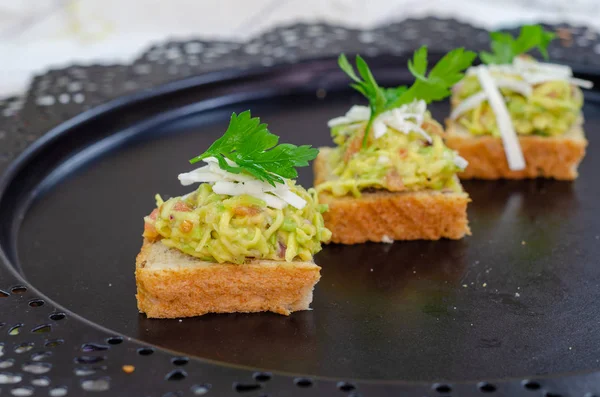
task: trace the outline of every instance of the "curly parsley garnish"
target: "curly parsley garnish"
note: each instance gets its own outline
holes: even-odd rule
[[[363,94],[368,99],[371,112],[363,139],[363,147],[367,147],[368,137],[373,121],[382,113],[417,100],[423,100],[427,103],[448,97],[451,93],[450,88],[464,77],[463,71],[471,65],[476,56],[474,52],[458,48],[448,53],[427,73],[428,62],[427,57],[427,47],[423,46],[415,52],[412,59],[408,63],[409,70],[417,78],[411,87],[401,86],[390,88],[383,88],[378,85],[366,62],[360,55],[356,55],[356,67],[358,71],[358,76],[344,54],[339,55],[338,62],[340,68],[355,82],[350,86]]]
[[[278,144],[279,137],[271,133],[267,128],[267,124],[261,123],[258,117],[252,118],[249,110],[238,114],[232,113],[229,126],[224,135],[213,143],[206,152],[190,160],[192,164],[196,163],[208,157],[215,157],[218,161],[220,168],[226,171],[237,174],[245,173],[274,186],[276,182],[284,183],[283,178],[296,178],[298,175],[295,167],[308,166],[308,162],[316,157],[319,150],[308,145],[297,146],[292,144]],[[231,166],[227,159],[235,163]]]
[[[490,33],[492,53],[483,51],[478,55],[484,64],[510,64],[516,56],[526,53],[532,49],[537,48],[544,58],[548,59],[547,48],[549,44],[556,36],[553,32],[546,31],[539,25],[526,25],[521,28],[519,36],[515,39],[510,33],[494,32]]]

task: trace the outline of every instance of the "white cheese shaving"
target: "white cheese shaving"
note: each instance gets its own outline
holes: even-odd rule
[[[271,190],[273,186],[269,185],[269,190],[266,191],[272,194],[280,198],[280,199],[296,208],[301,209],[306,205],[306,201],[302,198],[296,194],[291,191],[287,185],[278,184],[276,188]]]
[[[344,116],[339,117],[329,120],[328,127],[331,128],[339,125],[348,124],[364,121],[369,119],[371,111],[369,107],[365,106],[354,105],[350,109]]]
[[[426,106],[425,101],[420,100],[404,106],[384,113],[377,118],[381,118],[383,123],[390,127],[407,134],[411,132],[416,132],[423,136],[428,142],[432,142],[431,138],[421,127],[424,121]]]
[[[249,175],[241,174],[234,174],[220,168],[218,162],[215,158],[207,158],[203,160],[207,165],[186,173],[179,174],[178,177],[182,185],[186,186],[196,183],[210,183],[215,193],[233,196],[237,196],[246,194],[264,201],[269,207],[277,209],[282,209],[289,205],[302,210],[306,204],[306,200],[294,193],[287,184],[275,183],[275,187],[266,182],[258,180]],[[235,166],[235,163],[226,158],[229,165]]]
[[[246,194],[264,201],[269,207],[277,209],[282,209],[287,205],[284,201],[273,195],[264,192],[261,188],[254,183],[261,181],[240,182],[218,181],[213,186],[213,191],[218,194],[237,196]]]
[[[372,127],[373,131],[373,136],[377,139],[384,135],[387,131],[387,126],[382,120],[378,120],[376,119],[373,123]]]
[[[416,100],[409,104],[402,105],[401,107],[384,112],[375,119],[372,124],[373,136],[377,139],[384,135],[389,127],[406,134],[413,132],[420,133],[428,142],[432,142],[431,138],[421,127],[425,117],[426,107],[425,101],[421,100]],[[369,107],[363,106],[353,106],[346,114],[346,115],[329,120],[328,125],[330,128],[340,125],[369,121],[371,111]]]
[[[487,100],[487,95],[485,92],[481,91],[467,98],[452,110],[450,117],[451,119],[455,119],[464,113],[479,106],[483,101]],[[497,87],[500,88],[507,88],[519,93],[526,97],[530,96],[532,93],[532,87],[526,82],[508,78],[495,78],[492,76]]]
[[[390,162],[390,161],[389,157],[384,155],[380,155],[377,160],[377,163],[380,164],[389,164]]]
[[[462,170],[465,170],[467,167],[469,163],[467,160],[456,153],[455,152],[454,163],[454,164]]]
[[[464,113],[479,106],[479,105],[488,98],[485,92],[478,92],[459,103],[459,105],[454,108],[451,113],[450,116],[451,119],[455,119]]]
[[[477,72],[477,76],[484,92],[485,92],[490,105],[496,117],[496,122],[500,132],[504,147],[509,169],[515,171],[525,169],[525,162],[518,138],[513,125],[507,108],[503,98],[490,73],[486,67],[478,67]]]
[[[536,85],[541,83],[555,81],[567,81],[571,84],[579,86],[583,88],[588,89],[593,88],[593,84],[591,81],[575,78],[559,78],[555,75],[550,74],[530,73],[524,73],[523,75],[527,82],[532,85]]]
[[[517,92],[526,97],[532,96],[533,89],[531,85],[524,81],[512,78],[498,77],[500,78],[495,78],[496,85],[500,88],[507,88],[515,92]]]
[[[531,86],[549,81],[566,81],[572,84],[588,89],[593,87],[593,82],[577,78],[574,78],[572,69],[568,66],[556,64],[539,62],[525,59],[520,57],[515,57],[512,64],[502,65],[488,65],[489,72],[512,75],[520,78],[526,83]],[[476,74],[477,70],[480,66],[469,68],[466,74]]]
[[[570,78],[569,81],[570,82],[575,85],[585,89],[590,89],[594,86],[592,81],[576,78]]]
[[[568,78],[573,76],[572,70],[569,66],[544,62],[540,62],[529,60],[525,58],[516,56],[513,60],[512,66],[517,70],[522,72],[541,73],[550,74],[554,75],[558,78]]]

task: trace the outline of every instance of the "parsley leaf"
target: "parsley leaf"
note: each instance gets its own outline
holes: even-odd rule
[[[339,55],[338,62],[340,67],[355,83],[350,85],[368,99],[371,115],[366,128],[366,132],[363,138],[363,147],[367,147],[368,133],[375,118],[384,112],[421,99],[428,103],[445,98],[451,94],[450,88],[464,77],[463,71],[471,65],[476,56],[474,52],[466,51],[462,48],[455,49],[444,56],[427,75],[428,61],[427,57],[428,53],[427,46],[423,46],[413,53],[413,57],[408,63],[408,69],[417,78],[411,87],[403,86],[384,88],[379,86],[365,61],[360,55],[356,55],[356,67],[358,71],[358,76],[344,54]]]
[[[224,135],[213,143],[206,152],[189,160],[192,165],[208,157],[215,157],[222,169],[236,174],[245,173],[274,186],[276,182],[284,183],[283,178],[296,178],[298,175],[295,167],[307,166],[309,161],[315,159],[319,150],[308,145],[298,146],[291,144],[278,144],[279,138],[268,130],[266,124],[260,122],[259,118],[252,118],[250,110],[238,114],[232,113],[229,126]],[[227,160],[233,161],[235,165],[230,165]]]
[[[415,100],[423,100],[427,103],[443,99],[451,95],[451,90],[452,86],[462,79],[464,75],[463,71],[470,67],[476,56],[475,52],[466,51],[462,48],[458,48],[447,53],[431,70],[426,76],[427,60],[427,51],[426,47],[422,47],[414,53],[413,58],[409,63],[409,69],[416,78],[415,83],[409,88],[407,92],[388,105],[388,110],[410,103]]]
[[[480,59],[486,64],[506,64],[511,63],[516,56],[526,53],[532,49],[537,48],[545,59],[548,59],[547,48],[549,44],[556,36],[553,32],[546,31],[539,25],[526,25],[521,28],[519,35],[516,39],[511,35],[507,33],[497,32],[490,33],[492,53],[483,51],[479,55]]]

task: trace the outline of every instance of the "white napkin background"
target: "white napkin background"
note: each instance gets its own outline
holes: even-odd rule
[[[109,63],[130,61],[152,43],[174,38],[186,39],[193,36],[242,40],[279,24],[288,24],[300,21],[323,21],[356,27],[367,28],[388,21],[396,21],[411,17],[437,16],[451,17],[483,27],[493,29],[529,22],[566,22],[588,26],[600,32],[600,0],[381,0],[4,0],[0,0],[0,97],[22,93],[27,87],[32,76],[53,68],[65,67],[73,63]]]

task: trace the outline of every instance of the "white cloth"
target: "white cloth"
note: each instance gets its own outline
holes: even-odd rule
[[[378,24],[405,18],[426,16],[451,17],[490,29],[527,22],[569,22],[579,25],[588,25],[600,31],[600,3],[596,0],[500,0],[493,2],[474,0],[445,1],[441,0],[240,0],[204,0],[200,1],[180,0],[63,0],[0,0],[0,52],[2,59],[0,78],[0,98],[23,92],[34,74],[42,73],[50,68],[61,68],[73,63],[109,63],[130,61],[151,43],[172,38],[185,38],[194,36],[243,40],[279,24],[288,24],[300,21],[323,21],[367,29]]]

